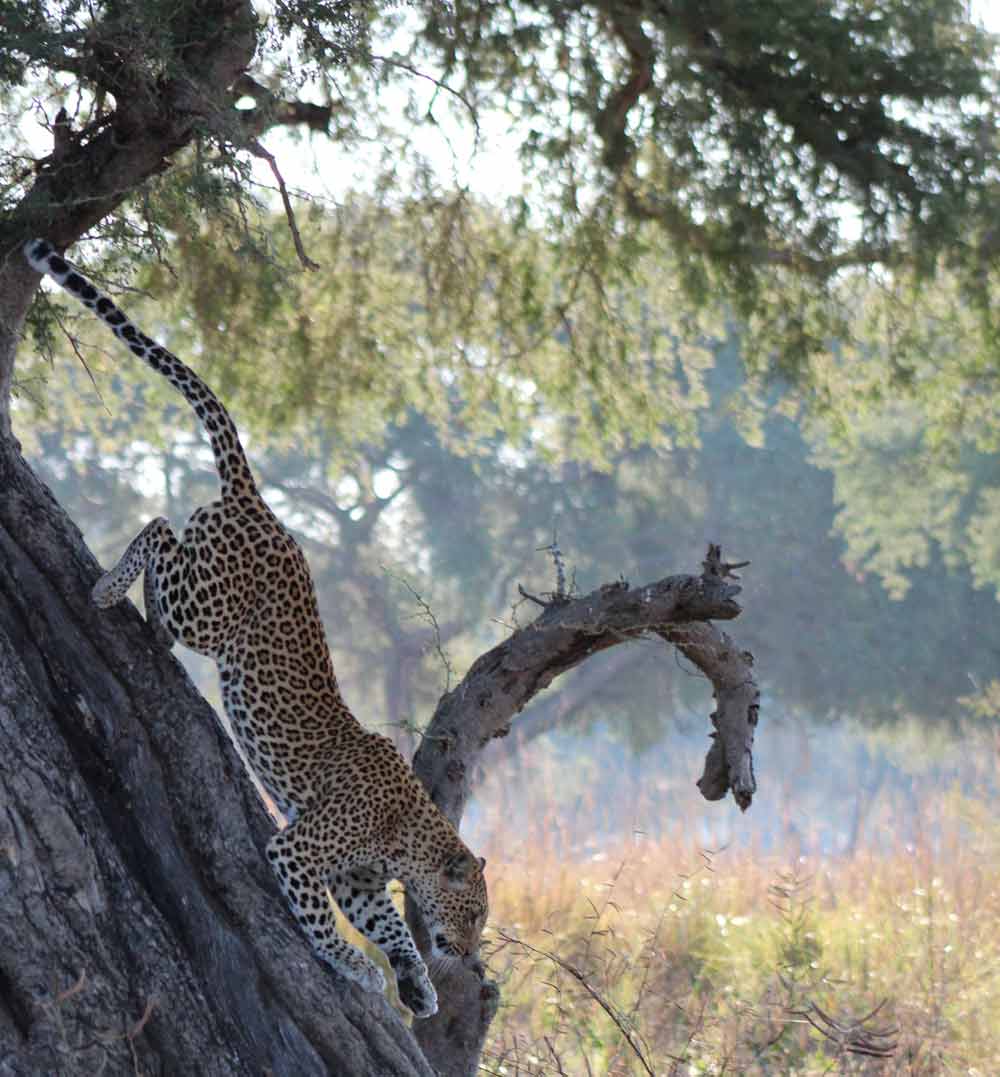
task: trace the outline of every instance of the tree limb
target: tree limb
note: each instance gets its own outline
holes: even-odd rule
[[[316,132],[328,135],[334,110],[333,104],[322,105],[296,100],[282,99],[244,72],[233,84],[231,98],[233,104],[242,97],[253,98],[256,108],[243,112],[244,126],[248,137],[257,137],[273,126],[296,126],[303,125]]]
[[[613,92],[595,117],[595,128],[603,143],[602,162],[612,172],[621,172],[634,155],[635,148],[627,133],[628,114],[638,101],[641,95],[647,92],[653,84],[654,44],[642,27],[642,12],[638,7],[614,2],[607,7],[605,12],[614,33],[629,53],[630,67],[627,79]]]
[[[705,674],[712,684],[717,706],[711,717],[714,726],[713,743],[707,755],[703,774],[697,783],[702,795],[709,801],[720,800],[730,790],[742,811],[749,807],[756,788],[753,766],[752,749],[759,708],[759,690],[752,672],[753,656],[747,651],[739,650],[728,635],[711,624],[691,624],[656,630],[658,635],[674,645]]]
[[[617,649],[602,665],[583,665],[571,680],[557,692],[548,695],[531,704],[519,719],[510,739],[512,753],[522,754],[530,742],[554,729],[564,727],[572,720],[575,713],[584,706],[611,681],[630,675],[648,657],[639,647]]]
[[[439,807],[458,825],[470,792],[470,777],[488,741],[508,734],[514,717],[541,689],[597,652],[653,633],[676,645],[712,682],[718,707],[712,717],[715,730],[699,787],[706,799],[720,799],[730,788],[742,810],[748,808],[755,790],[751,753],[759,696],[749,652],[739,650],[728,636],[707,621],[735,619],[741,611],[733,569],[740,566],[724,563],[718,546],[710,547],[700,576],[676,575],[633,589],[624,581],[603,586],[588,595],[549,602],[535,620],[478,658],[456,688],[441,698],[412,764]],[[429,1060],[479,1053],[467,1043],[483,1041],[500,999],[495,985],[486,980],[482,965],[474,964],[452,973],[438,1014],[413,1029]],[[407,914],[421,948],[427,939],[416,908],[407,902]]]
[[[742,589],[721,575],[707,573],[701,576],[677,575],[634,589],[623,583],[607,584],[590,594],[547,606],[536,620],[478,658],[459,685],[440,701],[414,761],[414,768],[425,781],[436,801],[454,823],[460,820],[469,793],[467,774],[472,772],[471,763],[489,740],[509,732],[512,719],[538,691],[594,653],[652,632],[661,633],[685,623],[735,619],[742,610],[734,598]]]

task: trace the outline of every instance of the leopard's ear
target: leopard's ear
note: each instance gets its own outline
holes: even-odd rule
[[[465,888],[477,872],[481,870],[482,864],[467,850],[463,849],[447,858],[442,866],[441,875],[443,886],[447,889],[456,890]]]

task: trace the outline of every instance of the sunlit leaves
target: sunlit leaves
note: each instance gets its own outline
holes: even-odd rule
[[[538,232],[463,195],[438,193],[389,207],[360,196],[303,220],[304,243],[322,269],[313,275],[296,271],[290,241],[279,225],[269,254],[254,253],[226,229],[187,232],[192,222],[179,216],[170,267],[151,263],[139,281],[154,300],[130,299],[129,311],[182,355],[192,356],[223,397],[258,427],[293,439],[317,415],[346,440],[374,439],[412,408],[431,418],[446,438],[475,452],[476,441],[502,431],[511,444],[546,457],[575,453],[599,463],[629,445],[689,441],[695,436],[698,410],[708,403],[702,376],[711,363],[703,326],[685,313],[663,249],[633,241],[616,246],[592,223],[579,230],[569,245],[554,245]]]
[[[969,304],[954,279],[942,274],[934,288],[917,290],[904,273],[856,281],[844,296],[854,304],[854,318],[847,320],[842,342],[829,350],[826,360],[813,366],[812,392],[823,400],[822,417],[813,427],[817,460],[834,471],[839,509],[837,522],[847,541],[849,559],[864,570],[876,572],[894,594],[903,594],[910,585],[914,571],[939,559],[949,566],[966,566],[979,586],[1000,587],[1000,560],[992,537],[1000,528],[1000,507],[995,466],[1000,444],[1000,341],[989,328],[990,311]]]

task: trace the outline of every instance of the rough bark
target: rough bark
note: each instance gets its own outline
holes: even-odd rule
[[[104,613],[90,606],[87,592],[99,571],[78,533],[7,439],[0,446],[0,877],[0,1074],[142,1073],[407,1075],[432,1073],[405,1026],[382,999],[355,990],[319,965],[291,918],[260,851],[273,828],[225,734],[174,658],[158,646],[132,606]]]
[[[700,576],[676,575],[634,589],[623,583],[607,585],[574,600],[560,594],[550,600],[536,620],[478,658],[458,686],[441,699],[414,758],[414,769],[446,814],[458,825],[469,795],[469,776],[475,772],[481,752],[492,738],[506,736],[516,715],[541,689],[597,652],[653,633],[673,644],[701,669],[713,686],[718,707],[711,717],[715,728],[699,788],[707,800],[720,799],[730,788],[743,811],[750,805],[755,788],[751,753],[759,698],[750,652],[742,651],[710,621],[733,619],[742,611],[734,599],[740,590],[730,565],[723,563],[718,547],[711,546]],[[428,1059],[442,1077],[472,1077],[500,1000],[497,985],[489,980],[481,963],[451,973],[446,984],[439,985],[439,1013],[413,1030]],[[426,939],[417,909],[408,902],[407,914],[422,949]]]

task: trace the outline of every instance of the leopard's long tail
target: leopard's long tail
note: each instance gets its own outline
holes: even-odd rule
[[[45,240],[37,239],[26,242],[23,249],[25,256],[35,270],[50,277],[96,314],[131,351],[151,368],[165,377],[191,404],[209,437],[219,475],[224,499],[256,495],[256,486],[233,420],[210,388],[185,364],[165,348],[141,332],[111,300],[56,252],[53,246]]]

